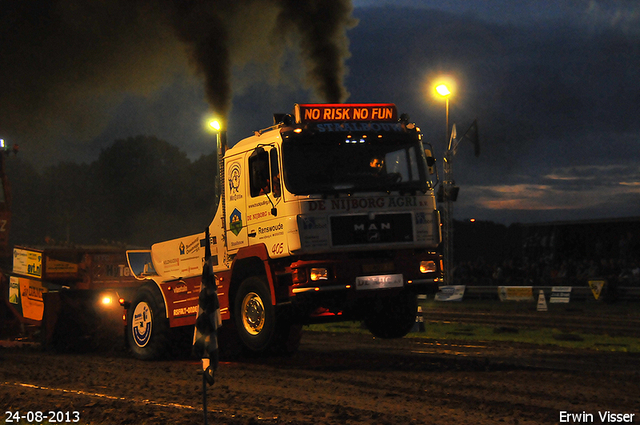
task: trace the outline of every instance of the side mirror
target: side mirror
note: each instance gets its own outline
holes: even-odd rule
[[[425,149],[425,153],[428,169],[429,174],[433,175],[434,173],[435,175],[435,170],[434,166],[436,165],[436,161],[432,154],[431,150],[429,149]]]

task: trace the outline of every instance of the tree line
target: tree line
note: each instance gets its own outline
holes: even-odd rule
[[[39,171],[19,156],[6,158],[5,168],[11,187],[11,201],[12,218],[10,238],[11,245],[92,245],[113,244],[146,247],[153,243],[203,231],[213,218],[217,185],[218,166],[216,154],[203,155],[195,161],[189,160],[185,152],[167,142],[152,136],[137,136],[115,141],[111,146],[102,150],[97,160],[89,164],[64,162]]]

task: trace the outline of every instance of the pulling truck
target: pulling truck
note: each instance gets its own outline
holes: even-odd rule
[[[404,114],[399,117],[394,104],[296,104],[292,114],[274,114],[274,124],[226,149],[226,133],[218,132],[220,199],[212,223],[202,233],[154,244],[150,250],[127,251],[129,266],[136,277],[146,281],[124,305],[127,310],[126,337],[135,357],[149,359],[163,355],[171,342],[172,329],[195,325],[206,243],[210,247],[224,329],[230,329],[243,348],[253,352],[294,351],[299,344],[302,326],[307,323],[340,320],[361,321],[377,337],[394,338],[405,336],[416,322],[417,294],[435,291],[442,280],[442,257],[438,250],[441,239],[440,224],[431,177],[435,160],[423,142],[421,131]]]
[[[48,347],[63,349],[91,349],[113,347],[113,342],[118,341],[117,347],[122,346],[122,312],[116,301],[119,296],[123,296],[140,284],[129,272],[124,248],[106,247],[89,247],[75,248],[49,245],[37,247],[31,246],[9,246],[9,232],[11,217],[11,196],[10,183],[5,171],[5,158],[11,153],[18,154],[18,145],[8,149],[0,138],[0,346],[27,343],[41,343]]]
[[[2,338],[31,342],[39,342],[48,347],[65,350],[83,350],[109,348],[116,342],[122,347],[122,311],[117,302],[118,298],[134,291],[140,283],[130,274],[126,261],[125,249],[110,247],[94,247],[72,248],[56,246],[32,247],[14,246],[11,271],[0,270],[0,313],[3,320]]]

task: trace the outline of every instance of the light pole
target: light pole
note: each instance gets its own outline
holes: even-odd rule
[[[216,205],[220,202],[223,220],[223,227],[225,224],[224,218],[226,217],[225,194],[226,180],[225,182],[224,155],[227,149],[227,134],[223,124],[219,119],[212,119],[208,121],[209,127],[216,133],[217,141],[218,174],[218,186],[216,191],[216,195],[218,198]],[[224,237],[224,242],[226,247],[226,237]]]
[[[439,84],[435,89],[437,93],[441,96],[445,98],[446,105],[445,108],[446,125],[445,140],[445,147],[447,147],[449,142],[449,97],[451,94],[451,92],[446,84]]]
[[[443,214],[443,227],[444,263],[445,267],[444,274],[445,284],[453,284],[452,274],[453,266],[453,207],[450,195],[451,189],[454,184],[452,177],[451,163],[452,157],[452,148],[450,139],[449,118],[449,98],[452,92],[446,84],[438,84],[435,88],[437,94],[445,98],[445,116],[446,120],[445,145],[445,152],[443,156],[443,168],[444,172],[443,185],[443,199],[444,203]]]

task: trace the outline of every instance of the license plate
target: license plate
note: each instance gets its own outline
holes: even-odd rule
[[[370,290],[403,287],[404,281],[402,274],[395,274],[391,275],[386,275],[370,276],[356,277],[356,290]]]

